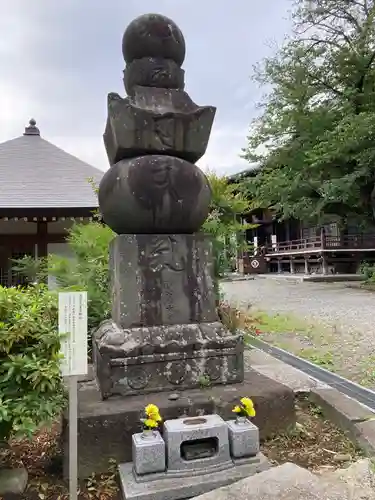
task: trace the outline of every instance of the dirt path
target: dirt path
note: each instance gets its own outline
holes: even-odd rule
[[[319,362],[320,355],[322,365],[326,364],[342,375],[369,386],[375,387],[375,293],[347,287],[344,283],[320,283],[294,282],[283,279],[269,279],[259,278],[254,280],[222,283],[222,288],[226,297],[231,303],[244,309],[250,306],[270,314],[291,315],[306,324],[304,331],[296,331],[266,335],[265,339],[275,343],[297,354],[306,353],[310,350],[312,355],[318,358],[314,361]]]

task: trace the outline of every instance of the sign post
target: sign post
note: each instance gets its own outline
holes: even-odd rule
[[[63,376],[68,378],[69,402],[69,488],[70,500],[77,500],[78,480],[78,452],[77,448],[78,442],[78,428],[77,424],[78,416],[78,407],[77,382],[79,377],[87,375],[88,368],[87,359],[87,292],[59,292],[59,333],[63,336],[61,340],[61,353],[63,357],[61,365],[61,371]]]

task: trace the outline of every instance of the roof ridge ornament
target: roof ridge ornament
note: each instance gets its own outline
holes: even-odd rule
[[[32,118],[29,121],[29,126],[25,127],[25,131],[23,135],[35,135],[40,136],[40,131],[38,127],[36,127],[36,120]]]

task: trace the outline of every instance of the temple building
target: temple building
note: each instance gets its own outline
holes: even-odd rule
[[[104,172],[78,159],[42,138],[34,120],[31,119],[22,136],[0,144],[0,285],[10,286],[19,284],[23,279],[14,271],[13,260],[24,256],[43,257],[52,254],[68,255],[68,248],[65,240],[67,231],[75,221],[92,221],[93,213],[99,207],[92,183],[98,184]]]
[[[312,225],[302,220],[279,220],[276,213],[267,207],[252,210],[249,214],[240,214],[243,221],[253,225],[252,229],[246,231],[246,239],[252,250],[241,255],[237,263],[238,271],[247,274],[281,273],[320,274],[326,275],[333,274],[354,274],[358,272],[363,262],[375,263],[375,227],[365,232],[360,232],[356,224],[348,224],[342,229],[334,222],[319,226]],[[231,184],[256,175],[258,168],[251,168],[227,178]]]

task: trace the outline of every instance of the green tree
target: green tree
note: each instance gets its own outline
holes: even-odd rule
[[[210,171],[208,177],[212,192],[212,197],[209,215],[201,230],[213,236],[213,248],[215,271],[215,276],[218,278],[222,277],[231,266],[236,257],[238,252],[246,249],[246,243],[244,237],[244,231],[251,225],[244,225],[240,219],[240,215],[246,213],[249,209],[250,202],[242,190],[242,184],[229,184],[225,176],[220,176]]]
[[[269,87],[270,91],[261,104],[261,114],[252,123],[244,156],[249,161],[258,163],[261,167],[258,174],[247,182],[247,190],[257,205],[273,207],[283,219],[293,217],[321,223],[335,220],[344,222],[348,218],[368,223],[373,222],[372,194],[375,183],[375,4],[374,0],[297,0],[294,4],[293,19],[294,25],[293,32],[275,56],[265,59],[255,70],[255,79],[261,84]]]

